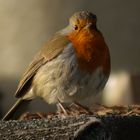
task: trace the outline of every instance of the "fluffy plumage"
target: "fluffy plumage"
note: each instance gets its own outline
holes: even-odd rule
[[[46,100],[49,103],[57,103],[58,99],[62,102],[70,102],[79,101],[88,97],[93,96],[101,90],[105,83],[107,79],[107,78],[103,73],[102,68],[100,67],[93,73],[92,74],[88,73],[86,73],[78,68],[78,61],[76,56],[75,51],[71,44],[67,45],[69,46],[66,46],[62,53],[57,57],[40,68],[37,73],[34,77],[33,81],[33,85],[29,93],[24,96],[24,99],[32,98],[31,94],[32,95],[35,96],[39,96]]]
[[[15,105],[8,112],[3,119],[5,120],[10,119],[16,114],[17,110],[21,110],[20,107],[25,105],[23,103],[33,99],[37,96],[41,97],[47,102],[51,104],[61,102],[80,102],[86,98],[93,96],[99,92],[105,85],[110,73],[110,60],[109,51],[102,34],[98,29],[96,25],[97,19],[95,15],[89,12],[82,11],[76,13],[70,18],[70,22],[68,26],[64,29],[56,33],[39,52],[35,57],[25,72],[18,86],[15,96],[19,98]]]

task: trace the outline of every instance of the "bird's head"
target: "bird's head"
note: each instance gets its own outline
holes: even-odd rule
[[[69,23],[69,24],[65,29],[64,28],[62,32],[71,40],[75,40],[73,39],[77,38],[81,36],[82,37],[83,35],[83,37],[87,35],[90,36],[87,34],[94,30],[97,31],[96,23],[97,19],[96,15],[93,14],[93,13],[85,11],[79,11],[81,12],[77,12],[70,18]]]

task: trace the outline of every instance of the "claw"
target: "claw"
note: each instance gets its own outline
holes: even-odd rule
[[[74,102],[73,104],[83,110],[88,114],[92,115],[93,113],[94,112],[90,111],[90,109],[82,105],[77,102]]]
[[[58,110],[61,110],[63,112],[65,116],[68,116],[68,113],[58,98],[58,105],[57,103]]]

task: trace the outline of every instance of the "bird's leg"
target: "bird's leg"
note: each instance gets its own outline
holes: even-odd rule
[[[58,98],[58,104],[57,105],[58,109],[61,109],[65,116],[68,116],[68,114],[64,107]]]
[[[47,114],[46,113],[38,112],[35,114],[37,115],[42,119],[43,119],[47,118]]]
[[[92,110],[91,112],[90,109],[82,105],[77,102],[74,102],[73,104],[78,107],[84,110],[85,111],[87,112],[85,113],[92,114],[93,114]]]

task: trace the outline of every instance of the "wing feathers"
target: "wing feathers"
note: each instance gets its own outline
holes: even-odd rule
[[[55,34],[53,38],[48,41],[48,42],[41,50],[36,56],[31,63],[28,68],[25,72],[20,82],[19,83],[18,87],[15,93],[16,98],[17,97],[21,97],[25,95],[30,88],[32,84],[32,79],[33,81],[34,76],[40,67],[49,61],[50,61],[56,57],[62,52],[64,48],[69,42],[69,40],[65,37],[61,35],[58,33],[56,34]]]

